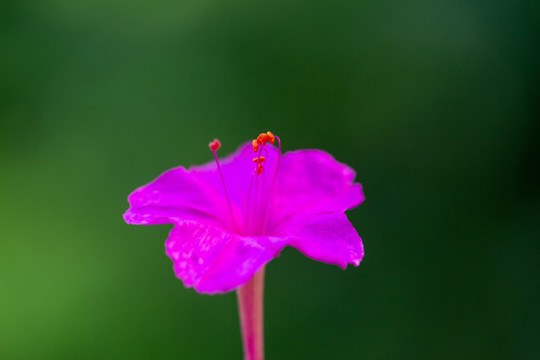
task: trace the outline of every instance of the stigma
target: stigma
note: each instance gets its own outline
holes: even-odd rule
[[[211,151],[217,151],[221,146],[221,142],[216,138],[211,142],[209,143],[209,147]]]

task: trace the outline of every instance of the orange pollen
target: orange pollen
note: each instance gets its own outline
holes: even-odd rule
[[[265,143],[271,142],[269,143],[274,144],[275,140],[275,136],[269,130],[266,134],[264,133],[259,134],[257,138],[252,142],[254,149],[255,152],[258,151],[259,146],[263,146],[267,144]]]
[[[221,144],[219,140],[218,139],[214,139],[213,141],[209,143],[209,148],[213,151],[217,151],[221,146]]]
[[[275,140],[275,137],[269,130],[266,134],[269,142],[272,144],[274,144]]]
[[[265,145],[269,142],[274,145],[276,137],[272,132],[268,131],[265,133],[260,133],[255,140],[252,141],[252,145],[255,152],[262,151]],[[262,163],[266,160],[264,156],[259,156],[254,158],[253,157],[253,161],[256,165],[255,171],[256,175],[260,175],[264,169]]]

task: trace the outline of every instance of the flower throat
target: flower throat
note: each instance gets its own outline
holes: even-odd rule
[[[251,235],[260,236],[266,234],[268,222],[269,204],[272,197],[272,193],[281,159],[281,142],[279,137],[269,132],[259,134],[257,138],[252,141],[253,150],[256,155],[252,160],[254,163],[254,167],[247,193],[247,201],[245,206],[244,223],[240,225],[237,221],[237,217],[242,214],[236,213],[236,217],[227,189],[225,180],[217,154],[217,151],[221,146],[220,140],[216,139],[209,143],[209,148],[213,153],[228,205],[230,220],[234,226],[233,230],[237,233],[244,235]],[[268,164],[270,153],[266,147],[268,143],[274,144],[277,139],[279,153],[276,165],[269,183],[267,185],[266,174],[269,172],[264,170]]]

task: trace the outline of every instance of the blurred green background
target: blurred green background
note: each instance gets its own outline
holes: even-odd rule
[[[267,267],[266,308],[267,359],[540,359],[540,194],[538,101],[540,5],[534,1],[307,1],[269,2],[200,0],[179,1],[0,1],[0,359],[238,359],[242,358],[235,294],[204,296],[187,289],[175,277],[163,246],[170,226],[127,226],[122,219],[130,192],[172,166],[198,164],[212,160],[206,144],[215,136],[223,142],[222,156],[262,131],[270,130],[282,137],[284,149],[321,148],[355,168],[368,200],[348,215],[364,240],[366,255],[359,268],[342,269],[312,261],[289,247]]]

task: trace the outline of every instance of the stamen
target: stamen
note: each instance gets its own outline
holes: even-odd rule
[[[264,145],[268,142],[269,142],[273,144],[275,140],[275,136],[270,132],[268,131],[266,134],[264,133],[259,134],[256,140],[253,141],[254,146],[255,148],[255,142],[259,145],[265,146]]]
[[[257,138],[257,143],[260,145],[265,145],[267,141],[266,138],[267,140],[267,135],[263,133],[261,133]]]
[[[274,144],[275,140],[275,137],[269,130],[266,134],[268,137],[270,143],[273,144]]]
[[[258,161],[254,161],[254,162],[259,165],[256,167],[257,173],[258,176],[264,169],[265,165],[263,165],[263,163],[266,159],[267,156],[268,158],[268,151],[266,148],[262,147],[258,157]],[[261,155],[264,151],[265,156],[261,156],[260,153]]]
[[[267,220],[269,212],[269,207],[270,199],[273,195],[274,188],[281,161],[282,154],[281,147],[281,142],[279,137],[274,135],[270,132],[267,132],[267,134],[270,138],[270,142],[273,144],[276,138],[278,142],[278,147],[279,153],[277,163],[271,180],[270,181],[270,187],[267,196],[266,201],[263,207],[262,216],[262,226],[261,233],[266,233],[267,224],[268,220]]]
[[[247,231],[251,231],[251,224],[252,224],[251,220],[250,203],[252,188],[255,177],[256,177],[255,172],[253,172],[248,190],[247,202],[246,203],[245,228]]]
[[[228,205],[231,218],[231,220],[235,226],[236,227],[236,223],[233,212],[231,203],[226,186],[221,168],[217,155],[216,151],[221,147],[221,143],[218,139],[214,139],[213,141],[209,143],[209,147],[210,149],[213,153],[216,163],[222,182]]]
[[[281,146],[279,138],[269,131],[268,132],[259,134],[256,139],[252,141],[253,151],[259,154],[253,159],[255,166],[248,190],[246,208],[245,227],[249,233],[260,234],[264,234],[266,230],[267,222],[269,200],[272,196],[272,192],[276,177],[276,173],[280,163],[281,153]],[[279,154],[275,170],[272,174],[270,186],[269,193],[265,186],[267,181],[264,173],[269,152],[266,147],[266,143],[274,144],[276,139],[278,140]]]

